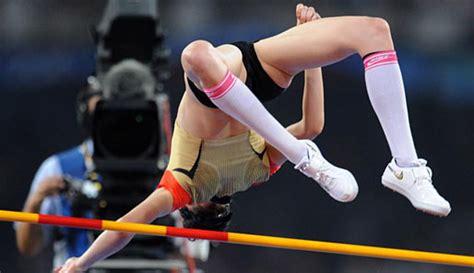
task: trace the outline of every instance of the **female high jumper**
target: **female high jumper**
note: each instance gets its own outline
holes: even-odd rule
[[[239,42],[215,47],[208,42],[200,40],[192,42],[183,50],[181,62],[185,72],[186,90],[180,104],[173,136],[170,162],[157,190],[118,221],[148,223],[187,205],[209,202],[213,197],[224,197],[247,189],[254,184],[264,182],[287,159],[300,171],[314,180],[335,199],[342,202],[352,201],[358,193],[357,183],[349,171],[336,167],[325,160],[312,140],[322,129],[324,120],[321,67],[337,62],[353,54],[362,56],[365,69],[365,79],[370,100],[384,131],[393,157],[382,176],[383,185],[406,196],[415,208],[431,214],[445,216],[451,211],[450,204],[440,196],[432,184],[430,169],[426,165],[426,161],[418,158],[411,133],[402,78],[388,23],[384,19],[367,17],[337,17],[321,19],[314,8],[298,4],[296,8],[297,25],[278,35],[255,42]],[[303,116],[301,120],[285,129],[261,104],[278,96],[289,86],[294,76],[305,69],[305,88],[302,108]],[[133,234],[105,230],[81,257],[69,259],[63,267],[56,269],[57,273],[83,272],[96,262],[109,256],[123,248],[132,238]]]

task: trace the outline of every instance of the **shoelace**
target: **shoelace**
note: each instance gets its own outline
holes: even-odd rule
[[[420,166],[417,168],[426,168],[427,174],[418,174],[418,176],[415,172],[415,183],[419,190],[435,190],[435,189],[432,184],[432,171],[430,167],[426,166],[427,162],[426,160],[422,159],[419,160]]]
[[[304,171],[310,166],[310,161],[311,163],[314,159],[315,155],[313,153],[312,157],[308,152],[308,156],[306,157],[306,161],[302,162],[295,166],[295,170],[296,169]],[[320,161],[318,165],[320,166],[313,166],[318,169],[325,163],[321,161]],[[308,148],[312,149],[311,147]]]
[[[323,159],[316,161],[318,162],[317,166],[312,166],[317,170],[314,176],[314,178],[321,186],[322,187],[328,190],[330,190],[334,185],[334,177],[329,176],[326,172],[329,170],[329,166],[327,162],[322,158]],[[306,162],[301,163],[294,167],[297,169],[304,171],[309,167],[310,163],[310,162],[314,162],[314,158],[315,156],[314,154],[310,157],[308,157]],[[314,151],[311,146],[308,146],[308,148],[313,150],[316,154],[317,151]],[[309,176],[309,175],[305,173],[305,174]]]

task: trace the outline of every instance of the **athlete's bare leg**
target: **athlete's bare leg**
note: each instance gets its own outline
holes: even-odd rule
[[[451,211],[450,204],[438,194],[431,181],[431,172],[426,166],[426,161],[418,159],[411,132],[403,82],[392,40],[388,23],[384,19],[365,17],[335,17],[318,20],[292,28],[278,35],[258,42],[255,46],[257,54],[263,66],[273,80],[282,86],[289,85],[294,75],[307,68],[323,66],[331,64],[354,54],[358,54],[364,58],[365,76],[369,98],[382,126],[393,157],[394,158],[385,171],[381,181],[384,185],[406,196],[416,208],[433,214],[445,216]]]
[[[386,50],[393,50],[394,46],[391,37],[389,25],[384,19],[378,18],[352,16],[354,17],[336,17],[324,18],[294,27],[278,35],[257,42],[255,46],[259,58],[266,70],[274,80],[282,86],[288,86],[292,77],[306,68],[321,67],[337,62],[356,53],[362,56],[375,52]]]
[[[304,174],[313,178],[335,199],[344,202],[352,201],[358,193],[358,185],[350,172],[336,167],[328,163],[321,155],[315,144],[310,141],[300,141],[288,132],[264,107],[251,91],[240,81],[245,79],[246,71],[242,71],[241,55],[236,57],[232,54],[226,55],[206,41],[195,41],[185,48],[182,55],[182,63],[184,70],[188,77],[202,89],[217,107],[230,116],[257,132],[269,143],[278,150]]]
[[[246,74],[241,72],[242,63],[241,56],[226,55],[207,41],[195,41],[185,48],[182,55],[182,64],[186,75],[204,91],[208,90],[207,94],[216,105],[223,111],[234,118],[257,132],[261,135],[271,144],[279,150],[292,162],[296,164],[303,158],[307,150],[306,146],[289,133],[286,130],[278,121],[273,118],[248,88],[241,82],[246,80]],[[211,89],[222,84],[224,79],[230,80],[223,85],[226,89],[213,94]],[[236,92],[232,92],[235,88]]]
[[[377,57],[371,63],[388,60],[372,67],[366,67],[366,80],[370,99],[385,132],[393,156],[402,167],[409,167],[418,165],[418,159],[411,133],[402,79],[395,53],[388,23],[384,19],[367,17],[334,17],[332,18],[325,18],[292,28],[276,36],[260,41],[255,45],[257,53],[262,64],[272,78],[282,86],[289,85],[293,76],[306,68],[324,66],[338,61],[354,54],[365,56],[372,53],[383,52],[375,55]]]
[[[263,40],[256,44],[256,50],[264,67],[278,85],[287,86],[294,74],[306,68],[324,65],[335,62],[357,52],[361,54],[388,49],[393,49],[388,25],[381,19],[362,17],[342,17],[338,18],[321,19],[301,25],[274,37]],[[293,164],[298,164],[304,155],[306,148],[297,142],[295,138],[285,131],[283,127],[267,113],[250,91],[245,93],[249,96],[242,96],[243,91],[239,91],[237,96],[225,100],[219,93],[219,100],[213,101],[220,109],[258,132],[285,155]],[[195,41],[185,48],[182,55],[182,65],[189,78],[203,89],[214,87],[220,84],[228,71],[242,77],[241,73],[241,61],[233,56],[229,57],[205,41]],[[341,39],[329,34],[339,31]],[[346,30],[347,26],[355,26],[354,29]],[[258,117],[264,117],[264,120],[257,121]],[[239,84],[238,85],[245,89],[245,85]],[[371,44],[365,40],[372,40]],[[320,20],[322,24],[317,24]]]
[[[418,159],[411,133],[407,110],[402,77],[399,69],[388,23],[384,19],[367,17],[334,17],[332,18],[325,18],[292,28],[276,36],[260,41],[255,45],[257,53],[262,64],[272,78],[281,85],[285,86],[289,85],[294,75],[307,68],[324,66],[338,61],[354,54],[358,54],[363,57],[371,53],[386,52],[382,54],[375,54],[389,61],[378,66],[371,67],[371,71],[367,71],[366,80],[370,99],[386,135],[393,156],[402,167],[417,166]]]

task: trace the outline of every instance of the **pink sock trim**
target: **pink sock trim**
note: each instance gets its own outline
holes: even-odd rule
[[[204,91],[210,99],[217,99],[225,95],[234,85],[237,79],[236,78],[230,71],[228,71],[225,76],[223,80],[220,83],[213,87],[209,88],[205,88]]]
[[[380,51],[382,52],[372,54],[365,58],[363,62],[364,62],[365,71],[366,71],[375,67],[382,66],[380,65],[394,64],[398,63],[398,61],[396,53],[393,49],[388,51]]]

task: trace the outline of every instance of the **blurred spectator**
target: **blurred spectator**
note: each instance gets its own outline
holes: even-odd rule
[[[66,151],[55,154],[46,159],[41,165],[36,174],[32,183],[31,188],[23,209],[24,212],[48,214],[50,215],[73,216],[70,200],[60,194],[66,187],[64,180],[64,176],[74,177],[80,181],[85,181],[93,169],[92,154],[93,145],[91,140],[87,139],[81,144]],[[54,243],[54,265],[56,266],[62,263],[70,257],[82,254],[90,244],[92,239],[87,230],[74,229],[45,225],[38,225],[27,223],[16,223],[16,236],[18,249],[22,254],[32,256],[37,254],[47,245]],[[86,101],[88,108],[86,115],[92,114],[100,97],[88,89],[83,91],[87,96]],[[83,215],[73,215],[77,217],[92,217],[90,210]]]

